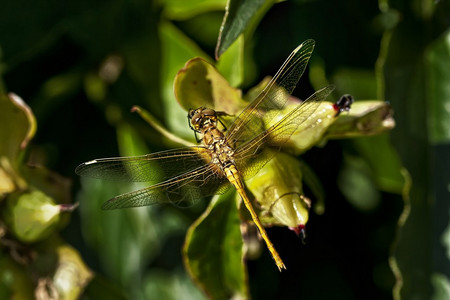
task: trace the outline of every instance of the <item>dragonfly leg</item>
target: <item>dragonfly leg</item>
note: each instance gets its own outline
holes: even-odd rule
[[[220,117],[223,116],[231,116],[231,117],[234,115],[229,115],[228,113],[221,111],[216,111],[217,121],[223,126],[223,130],[222,130],[223,132],[227,131],[227,127],[226,126],[223,122]]]

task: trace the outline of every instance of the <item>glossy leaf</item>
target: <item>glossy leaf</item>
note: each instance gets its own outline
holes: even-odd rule
[[[72,187],[72,180],[66,177],[64,177],[44,167],[39,165],[35,166],[30,164],[22,166],[20,169],[21,174],[26,181],[28,185],[32,186],[32,187],[41,191],[53,199],[58,204],[70,204],[72,201],[71,189]]]
[[[143,282],[135,278],[141,278],[146,266],[159,252],[166,238],[172,233],[180,230],[184,225],[177,215],[169,215],[165,212],[158,212],[159,207],[127,209],[114,211],[104,211],[100,209],[103,203],[114,196],[132,190],[145,187],[142,183],[129,186],[109,182],[83,179],[83,192],[79,195],[81,212],[86,238],[92,248],[96,249],[103,267],[109,275],[113,277],[126,287],[134,290],[134,297],[143,297]],[[148,153],[143,141],[128,125],[121,124],[118,129],[118,137],[120,150],[123,155],[135,155]]]
[[[244,80],[244,49],[245,45],[244,38],[241,34],[234,42],[224,53],[220,58],[217,64],[217,68],[219,71],[226,79],[232,87],[236,87],[241,86]]]
[[[450,177],[448,170],[450,158],[448,148],[445,144],[436,145],[435,142],[449,140],[445,131],[448,115],[442,109],[447,101],[445,96],[448,85],[445,80],[449,59],[447,43],[443,37],[448,34],[448,25],[443,26],[445,18],[441,11],[448,10],[448,3],[436,3],[435,11],[425,19],[420,19],[418,14],[411,15],[405,7],[399,6],[401,15],[407,14],[408,18],[402,18],[394,29],[385,32],[379,58],[379,69],[383,85],[380,91],[384,93],[383,97],[390,101],[396,114],[397,129],[392,132],[393,142],[407,171],[403,171],[407,180],[403,190],[404,210],[399,219],[399,231],[391,260],[391,265],[398,281],[393,292],[395,299],[405,298],[430,299],[435,293],[436,283],[434,275],[444,269],[448,270],[450,261],[441,244],[440,239],[448,223],[449,200],[448,184]]]
[[[46,238],[55,231],[60,219],[60,206],[55,204],[54,200],[40,191],[31,191],[31,192],[11,194],[6,200],[7,204],[6,208],[3,212],[3,217],[10,228],[16,237],[23,242],[28,243],[39,241]]]
[[[356,101],[352,104],[349,112],[344,112],[329,128],[326,133],[326,137],[330,139],[338,139],[374,135],[379,134],[392,129],[395,127],[395,122],[391,106],[386,102],[374,100],[366,100],[362,101]]]
[[[56,248],[56,252],[58,263],[52,279],[59,296],[63,299],[78,299],[93,276],[93,272],[89,269],[82,259],[79,253],[72,247],[66,244],[62,244]]]
[[[301,172],[303,175],[303,179],[306,186],[311,190],[312,194],[312,208],[316,214],[320,215],[324,213],[325,209],[325,193],[324,188],[320,180],[315,172],[307,164],[303,163],[299,166],[301,167]]]
[[[0,194],[3,194],[1,195],[12,193],[16,188],[16,182],[18,178],[18,177],[11,163],[6,157],[2,157],[1,159],[0,157]]]
[[[184,110],[176,103],[174,93],[174,79],[179,70],[184,66],[186,62],[193,57],[201,57],[207,60],[212,61],[195,43],[174,26],[169,23],[162,23],[159,28],[159,33],[162,45],[161,78],[161,94],[163,98],[164,110],[166,117],[168,129],[183,138],[188,140],[192,140],[192,132],[187,125],[187,111]]]
[[[348,156],[344,161],[344,165],[339,175],[338,182],[338,186],[349,202],[356,208],[362,211],[368,212],[377,208],[380,204],[381,200],[381,196],[372,178],[370,166],[361,158]]]
[[[184,67],[177,74],[174,84],[175,96],[182,107],[187,111],[192,108],[205,107],[213,108],[218,111],[224,111],[230,114],[236,114],[241,111],[245,104],[241,99],[241,95],[239,90],[232,88],[222,75],[210,64],[204,60],[199,58],[195,58],[188,61]]]
[[[252,21],[259,20],[266,10],[272,5],[272,1],[267,1],[263,0],[251,1],[232,0],[228,1],[224,18],[220,31],[215,54],[217,60],[247,28]]]
[[[0,97],[0,120],[2,120],[0,128],[0,139],[2,142],[0,145],[0,157],[5,156],[8,160],[15,165],[20,154],[25,148],[35,133],[37,127],[35,118],[29,106],[18,96],[14,94],[10,94],[7,96],[2,94]]]
[[[141,282],[136,280],[143,271],[142,266],[148,263],[150,259],[156,255],[161,246],[155,229],[155,224],[150,220],[147,210],[141,209],[136,209],[120,211],[102,211],[101,206],[106,200],[120,193],[127,191],[126,187],[115,184],[82,180],[83,191],[79,196],[81,218],[83,226],[82,230],[88,245],[94,249],[99,258],[102,268],[109,277],[111,277],[123,287],[134,289],[134,296],[139,295]]]
[[[319,143],[322,139],[329,126],[339,118],[335,118],[336,112],[333,107],[333,104],[329,102],[323,102],[309,118],[298,127],[284,147],[297,154],[302,153]],[[285,110],[287,113],[292,107],[294,105],[287,106]]]
[[[51,298],[58,297],[61,299],[76,299],[80,298],[86,286],[93,277],[93,273],[83,261],[77,250],[67,244],[57,235],[53,235],[51,238],[44,242],[37,244],[34,249],[38,254],[32,261],[30,266],[35,274],[36,285],[34,293],[36,298]]]
[[[184,300],[199,300],[206,299],[204,295],[196,288],[191,279],[184,271],[178,270],[172,270],[168,271],[160,269],[153,269],[146,273],[145,278],[145,294],[147,299],[157,297],[161,299],[176,300],[181,297]]]
[[[240,228],[240,220],[237,209],[235,192],[231,191],[223,195],[214,197],[207,209],[202,215],[189,229],[187,234],[183,252],[185,265],[191,276],[207,295],[211,299],[248,298],[247,276],[246,269],[244,262],[244,251]]]
[[[429,128],[429,134],[433,143],[445,143],[450,141],[450,114],[449,110],[450,104],[450,90],[447,83],[450,82],[450,30],[447,30],[444,34],[435,41],[427,50],[425,57],[427,62],[425,71],[427,75],[427,96],[429,99],[429,103],[430,109],[428,117],[430,121]]]
[[[363,137],[351,140],[350,142],[353,146],[364,159],[371,169],[371,175],[379,189],[393,193],[401,194],[406,181],[402,173],[403,167],[401,161],[392,145],[388,133],[371,137]]]

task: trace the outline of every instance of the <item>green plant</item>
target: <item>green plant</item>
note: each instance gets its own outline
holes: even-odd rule
[[[248,278],[241,271],[230,283],[256,299],[273,298],[368,298],[387,299],[394,298],[448,299],[448,171],[448,67],[450,59],[448,53],[448,1],[383,1],[359,4],[346,1],[287,1],[279,3],[256,1],[229,1],[227,17],[223,21],[225,1],[135,1],[131,3],[114,0],[103,3],[94,1],[70,3],[6,1],[0,11],[1,81],[0,90],[3,100],[10,90],[22,97],[33,112],[39,128],[26,151],[18,150],[19,157],[0,160],[0,187],[7,190],[1,199],[0,254],[0,271],[8,270],[0,283],[0,295],[11,295],[11,290],[22,290],[28,299],[37,287],[48,287],[49,281],[30,279],[30,264],[18,264],[10,249],[34,249],[39,253],[64,253],[67,243],[52,237],[60,236],[77,250],[96,275],[84,289],[85,295],[96,299],[124,293],[130,298],[198,299],[202,296],[183,269],[180,250],[188,227],[211,210],[225,220],[234,218],[233,202],[225,197],[213,199],[205,214],[207,200],[185,209],[169,206],[105,212],[99,208],[105,200],[125,191],[138,188],[109,183],[78,180],[72,171],[79,163],[97,157],[144,154],[173,147],[177,144],[128,111],[135,104],[149,111],[162,126],[179,138],[193,142],[193,135],[186,123],[186,113],[175,100],[173,84],[176,73],[193,57],[201,57],[215,66],[233,88],[241,88],[245,92],[265,75],[274,73],[287,54],[304,39],[314,38],[318,46],[307,73],[295,93],[299,99],[330,83],[336,84],[336,95],[350,93],[357,99],[378,99],[390,101],[395,114],[396,126],[392,134],[328,142],[301,155],[303,186],[315,209],[310,212],[307,226],[309,241],[304,245],[287,229],[271,228],[269,235],[290,268],[279,275],[267,253],[258,256],[259,248],[249,239],[256,260],[248,260]],[[7,198],[18,201],[10,194],[18,188],[30,189],[28,194],[45,203],[51,198],[54,224],[41,232],[46,236],[36,242],[23,242],[6,226]],[[24,136],[4,116],[6,109],[0,109],[0,130],[13,137],[13,144],[1,135],[0,149],[17,148]],[[64,179],[45,169],[25,177],[26,166],[30,161],[72,178],[74,185],[71,191]],[[58,213],[53,206],[71,202],[69,190],[81,205],[68,223],[67,213]],[[39,179],[51,177],[54,184],[47,189]],[[12,248],[4,243],[11,240],[20,247]],[[214,279],[218,293],[224,285]],[[215,43],[222,23],[220,43]],[[60,196],[47,197],[52,190]],[[214,63],[216,47],[219,61]],[[25,124],[15,118],[13,124]]]

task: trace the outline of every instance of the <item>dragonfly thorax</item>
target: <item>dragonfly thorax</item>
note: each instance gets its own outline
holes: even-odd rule
[[[201,132],[203,135],[202,141],[205,147],[209,150],[211,157],[212,163],[219,165],[221,169],[227,168],[230,164],[234,164],[234,159],[233,157],[234,153],[234,149],[229,145],[225,136],[222,131],[217,128],[215,124],[211,123],[206,125]]]
[[[211,156],[211,162],[219,166],[222,170],[234,164],[234,149],[229,145],[223,132],[217,127],[218,119],[218,114],[215,110],[202,107],[190,110],[188,116],[190,123],[192,129],[198,133],[202,134],[202,141],[205,147],[208,149]]]
[[[227,144],[225,139],[213,143],[212,145],[209,145],[208,149],[210,149],[211,157],[211,162],[217,165],[223,170],[231,165],[234,165],[234,151],[232,147],[231,147]]]

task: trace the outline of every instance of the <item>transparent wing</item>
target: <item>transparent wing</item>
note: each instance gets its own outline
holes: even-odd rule
[[[199,146],[165,151],[140,156],[130,157],[102,158],[86,162],[78,166],[75,171],[78,175],[94,178],[121,181],[140,182],[157,181],[161,182],[173,177],[176,177],[205,165],[209,162],[210,158],[209,153],[204,147]]]
[[[227,137],[230,142],[235,144],[237,147],[264,131],[264,127],[262,121],[262,117],[267,111],[278,110],[283,108],[302,75],[307,65],[313,51],[315,43],[314,40],[307,40],[294,50],[280,68],[273,78],[251,104],[245,108],[243,112],[239,115],[229,129]],[[272,115],[275,119],[276,114]]]
[[[269,128],[266,133],[270,136],[267,140],[267,145],[273,147],[281,146],[282,144],[286,143],[299,126],[311,117],[312,117],[319,106],[334,90],[334,86],[326,86],[317,91],[306,100],[297,106],[292,110],[281,120]],[[313,122],[308,127],[308,128],[317,125]]]
[[[278,149],[287,141],[299,126],[311,117],[325,98],[334,90],[334,86],[327,86],[317,91],[307,99],[293,109],[279,121],[257,136],[236,150],[235,157],[235,161],[238,169],[244,178],[248,178],[256,174],[264,165],[267,161],[271,159],[276,152],[275,151],[269,152],[262,150],[267,146]],[[314,126],[314,123],[309,126]]]
[[[170,179],[155,185],[136,191],[116,196],[105,203],[102,208],[107,210],[131,207],[137,207],[163,203],[176,203],[174,204],[186,203],[189,205],[204,197],[223,192],[229,185],[228,181],[217,168],[214,164],[205,165],[190,172]]]

